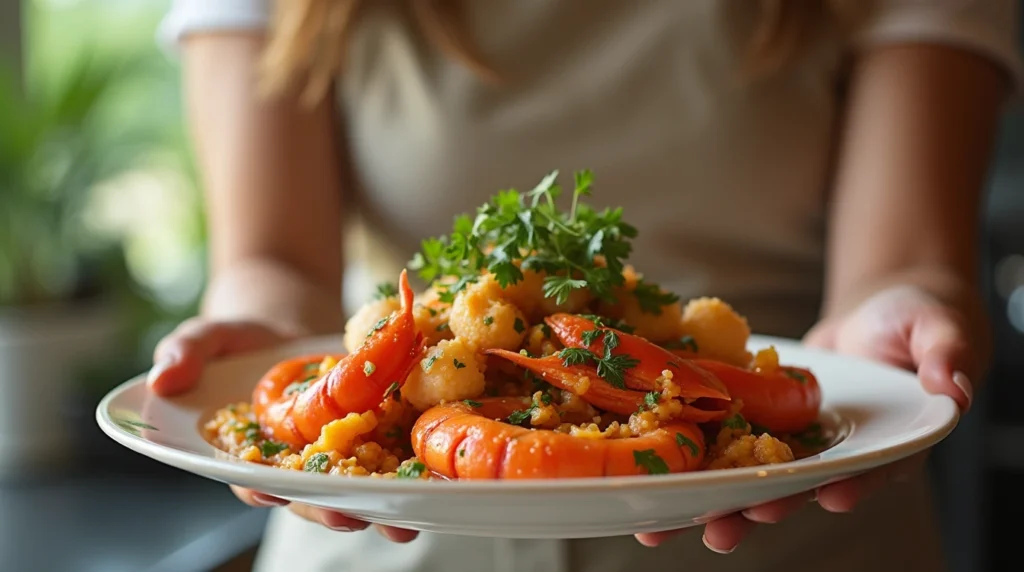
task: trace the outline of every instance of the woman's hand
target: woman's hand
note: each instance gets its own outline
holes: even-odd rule
[[[244,321],[212,321],[195,318],[185,322],[158,344],[154,356],[154,365],[149,374],[148,385],[153,392],[162,396],[170,396],[190,390],[197,382],[204,367],[211,360],[234,354],[269,348],[295,337],[293,333],[280,331],[259,323]],[[369,523],[350,518],[340,513],[306,505],[296,504],[259,492],[232,486],[231,490],[242,502],[255,507],[288,506],[292,512],[308,520],[338,531],[355,531],[367,528]],[[418,532],[375,525],[381,534],[395,542],[409,542],[417,536]]]
[[[804,340],[807,345],[879,361],[916,371],[925,390],[930,393],[947,395],[956,401],[963,413],[970,408],[974,390],[972,380],[978,380],[985,371],[989,347],[986,323],[976,303],[946,304],[919,287],[895,286],[884,290],[865,301],[848,314],[822,321],[808,333]],[[708,548],[719,553],[730,553],[756,525],[776,523],[815,499],[824,510],[837,513],[848,512],[884,485],[909,479],[923,467],[927,451],[904,460],[852,478],[823,486],[815,491],[763,504],[710,522],[705,526],[703,541]],[[655,546],[681,530],[637,535],[637,539],[645,545]],[[971,312],[957,307],[976,308]]]

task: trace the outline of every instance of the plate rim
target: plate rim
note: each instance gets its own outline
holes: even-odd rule
[[[265,482],[268,488],[293,490],[301,494],[323,495],[378,494],[485,494],[588,493],[615,490],[645,491],[650,489],[715,487],[766,479],[847,477],[888,463],[895,462],[934,446],[946,438],[959,424],[961,414],[955,401],[948,396],[924,393],[923,397],[948,410],[945,421],[937,429],[870,452],[847,457],[821,459],[814,456],[782,464],[672,474],[558,479],[450,480],[349,478],[292,471],[245,461],[230,461],[182,450],[148,440],[123,430],[110,415],[110,404],[122,394],[146,383],[146,374],[142,373],[121,383],[107,392],[95,408],[95,418],[102,431],[111,439],[130,450],[170,466],[208,478],[234,483],[239,480]],[[751,346],[798,347],[801,352],[852,361],[867,367],[884,369],[893,374],[917,378],[916,374],[884,363],[805,346],[797,340],[773,336],[751,335]],[[217,362],[252,359],[257,355],[285,351],[292,346],[304,346],[340,339],[340,334],[307,338],[255,352],[235,355]],[[857,434],[855,427],[851,435],[834,447],[841,447]],[[168,401],[172,399],[153,395],[154,399]]]

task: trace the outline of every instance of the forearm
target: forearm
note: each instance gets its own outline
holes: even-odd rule
[[[957,50],[933,47],[892,48],[864,56],[854,73],[830,218],[825,316],[841,314],[882,289],[899,284],[915,285],[957,306],[977,305],[979,234],[983,189],[1006,83],[999,71],[980,58]]]
[[[340,282],[334,287],[321,284],[279,260],[268,258],[255,258],[238,261],[224,268],[213,277],[203,297],[201,315],[214,319],[254,321],[265,324],[290,335],[303,336],[338,332],[342,330],[344,323]]]

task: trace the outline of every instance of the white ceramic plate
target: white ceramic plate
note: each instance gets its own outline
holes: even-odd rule
[[[418,530],[467,535],[516,538],[578,538],[623,535],[693,526],[719,515],[813,488],[908,456],[936,444],[955,428],[959,411],[951,398],[926,394],[914,375],[898,369],[805,348],[794,341],[756,336],[751,339],[751,350],[774,344],[784,364],[808,366],[817,376],[823,392],[822,424],[837,428],[844,438],[824,453],[787,464],[759,467],[655,476],[533,481],[423,481],[350,478],[285,470],[241,461],[214,448],[203,439],[199,429],[215,410],[230,403],[249,400],[255,381],[276,361],[299,354],[339,351],[343,347],[340,337],[321,338],[218,362],[208,367],[197,390],[171,400],[149,394],[142,376],[126,382],[107,395],[98,406],[96,418],[104,433],[129,449],[178,468],[221,482],[244,486],[291,500],[340,510],[364,520]]]

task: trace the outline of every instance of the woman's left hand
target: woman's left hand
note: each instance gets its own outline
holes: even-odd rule
[[[988,358],[989,344],[987,323],[977,303],[945,303],[918,287],[899,286],[886,289],[866,300],[849,313],[822,321],[809,332],[804,340],[807,345],[879,361],[916,371],[925,390],[930,393],[947,395],[956,401],[963,413],[970,408],[974,389],[972,382],[984,374]],[[815,491],[767,503],[706,523],[703,539],[706,546],[716,552],[729,554],[756,525],[777,523],[814,499],[825,510],[838,513],[848,512],[878,489],[889,483],[907,480],[922,468],[928,451],[849,479],[822,486]],[[682,530],[636,535],[643,545],[655,546]]]

